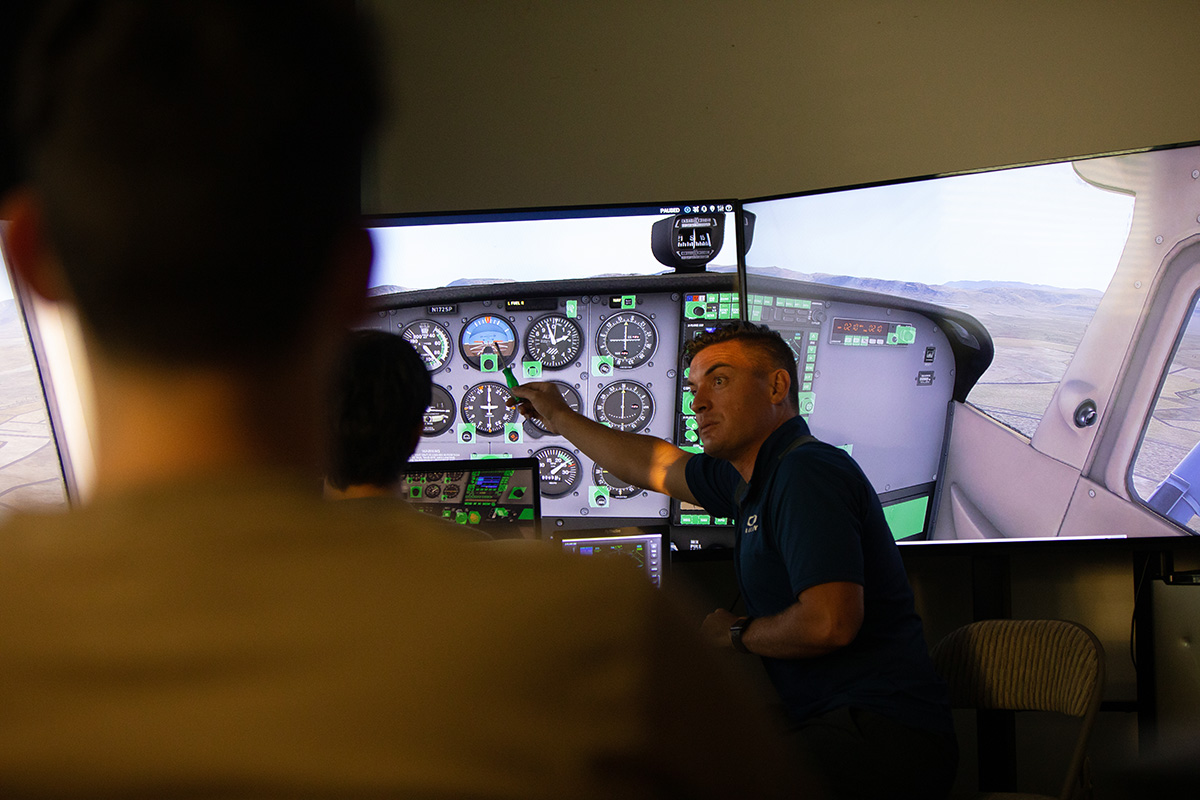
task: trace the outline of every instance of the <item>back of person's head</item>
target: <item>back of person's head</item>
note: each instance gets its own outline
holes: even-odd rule
[[[740,321],[733,321],[701,334],[684,344],[684,363],[688,366],[698,353],[710,346],[726,342],[737,342],[748,348],[755,359],[758,367],[764,371],[782,369],[786,371],[790,380],[789,401],[793,409],[799,409],[798,396],[797,364],[794,353],[779,333],[763,325]]]
[[[424,362],[409,343],[398,335],[376,330],[362,330],[351,333],[334,378],[330,408],[330,461],[326,479],[335,489],[344,490],[351,486],[390,487],[398,481],[402,469],[414,450],[423,428],[424,413],[430,404],[432,383]]]
[[[72,299],[93,339],[110,353],[151,362],[209,364],[256,360],[286,351],[316,304],[334,251],[359,216],[359,157],[379,110],[378,81],[371,52],[351,3],[316,0],[75,0],[53,4],[32,34],[21,63],[15,121],[25,182],[36,193]]]

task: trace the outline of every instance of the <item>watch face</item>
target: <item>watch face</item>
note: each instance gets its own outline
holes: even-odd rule
[[[422,435],[426,437],[437,436],[451,428],[456,418],[456,409],[454,401],[449,392],[440,385],[434,384],[431,388],[431,401],[423,416],[423,426]]]
[[[516,422],[518,415],[516,408],[507,406],[506,402],[512,395],[506,386],[495,382],[483,382],[472,387],[466,391],[461,402],[461,409],[464,421],[475,424],[477,434],[488,436],[498,436],[503,434],[505,423]]]
[[[653,417],[654,405],[650,391],[643,385],[634,381],[622,380],[607,384],[598,392],[594,405],[594,416],[597,421],[619,430],[636,432],[645,428]]]
[[[485,369],[481,365],[486,356],[494,355],[494,362],[487,371],[497,371],[510,363],[516,354],[517,346],[517,332],[509,321],[502,316],[485,314],[476,317],[465,324],[460,335],[460,346],[464,359],[475,369]]]
[[[616,313],[603,322],[597,332],[597,348],[600,355],[612,357],[614,366],[624,369],[637,367],[649,360],[653,355],[657,346],[657,331],[651,320],[643,314],[631,311]]]
[[[431,320],[419,320],[405,326],[401,332],[401,336],[410,343],[423,360],[430,373],[436,372],[446,365],[452,356],[452,342],[450,333],[444,326]]]
[[[581,475],[581,467],[579,459],[572,451],[562,447],[550,446],[533,453],[539,464],[539,473],[540,493],[547,497],[560,497],[570,493],[578,485]]]
[[[571,409],[578,412],[582,404],[582,399],[578,391],[568,384],[558,381],[553,381],[554,385],[558,388],[564,400]],[[551,433],[545,425],[540,419],[530,418],[528,422],[539,430],[545,433]]]
[[[562,314],[550,314],[535,320],[526,331],[526,349],[531,359],[539,361],[544,369],[555,370],[563,369],[577,360],[583,348],[583,335],[579,326],[572,320]]]

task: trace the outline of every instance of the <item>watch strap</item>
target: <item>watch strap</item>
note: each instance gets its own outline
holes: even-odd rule
[[[737,652],[745,654],[751,654],[751,651],[747,648],[742,640],[743,635],[753,622],[755,618],[750,616],[738,618],[731,626],[730,629],[730,635],[732,646]]]

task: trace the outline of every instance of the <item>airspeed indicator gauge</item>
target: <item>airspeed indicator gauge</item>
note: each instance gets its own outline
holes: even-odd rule
[[[421,357],[430,373],[436,372],[446,365],[452,354],[452,343],[449,331],[443,326],[435,321],[424,319],[407,324],[401,331],[401,336],[410,343]]]
[[[652,357],[657,347],[657,330],[649,318],[637,312],[628,311],[614,314],[602,323],[597,332],[597,348],[600,355],[612,357],[614,366],[620,369],[628,369],[640,366]]]
[[[527,329],[525,339],[526,349],[532,360],[540,361],[544,369],[559,370],[568,366],[578,358],[583,346],[583,334],[577,323],[562,314],[549,314],[534,321]]]
[[[595,420],[619,430],[636,432],[644,429],[653,416],[654,404],[650,391],[643,385],[633,381],[624,380],[613,382],[603,387],[597,395],[594,405]]]

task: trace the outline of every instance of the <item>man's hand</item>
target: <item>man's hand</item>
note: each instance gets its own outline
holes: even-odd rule
[[[701,638],[710,645],[717,648],[732,648],[732,641],[730,635],[730,628],[739,617],[726,609],[716,609],[706,617],[701,626]]]
[[[555,384],[547,382],[528,382],[511,390],[514,396],[507,404],[517,408],[524,417],[540,421],[552,434],[558,435],[560,431],[555,427],[552,421],[556,415],[564,411],[570,413],[570,409],[562,396],[561,391]]]

